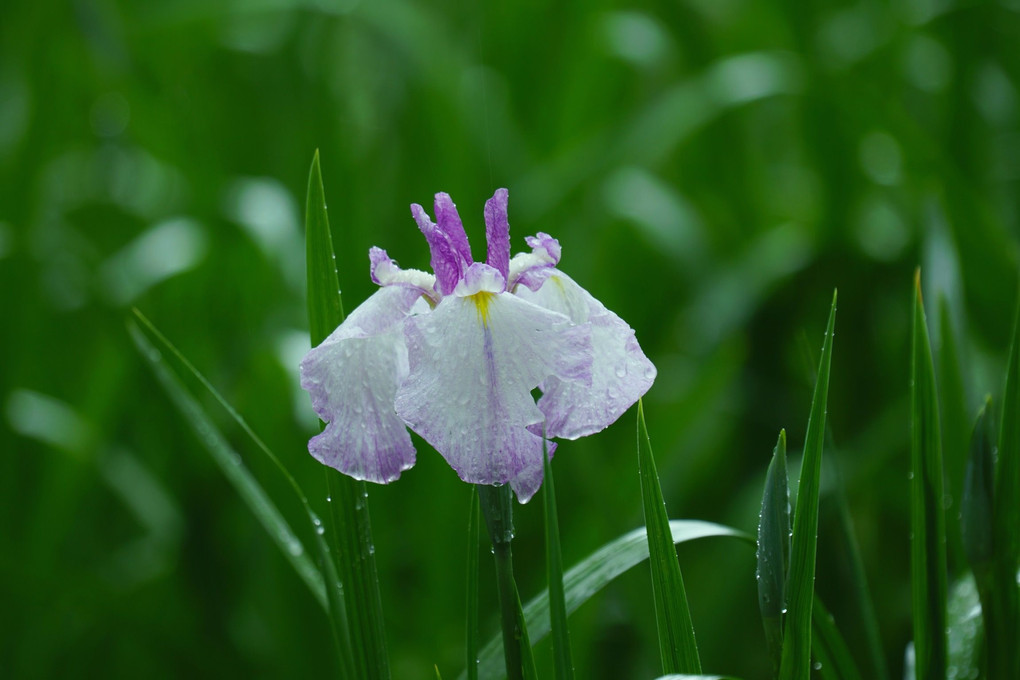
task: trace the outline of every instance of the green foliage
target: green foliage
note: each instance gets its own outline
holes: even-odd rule
[[[649,557],[649,541],[645,527],[634,530],[607,543],[572,567],[564,574],[564,589],[567,614],[572,613],[615,579]],[[673,543],[680,543],[708,537],[733,537],[749,543],[753,540],[750,536],[731,528],[707,522],[692,520],[670,520],[669,525]],[[550,607],[548,591],[535,597],[523,608],[525,620],[533,642],[537,643],[550,632]],[[499,672],[502,665],[502,640],[497,636],[486,645],[480,656],[479,671],[482,678],[502,677]]]
[[[365,482],[354,480],[328,467],[323,467],[327,483],[332,532],[330,541],[339,578],[346,596],[346,610],[356,677],[372,680],[384,680],[390,676],[385,631],[368,502],[368,490]],[[312,346],[319,345],[344,319],[336,268],[336,262],[328,218],[318,153],[316,150],[309,175],[305,220],[308,316]]]
[[[758,530],[757,568],[756,573],[759,607],[765,631],[766,641],[775,671],[779,670],[783,646],[783,617],[786,612],[785,587],[790,539],[790,504],[786,463],[786,439],[785,430],[781,430],[767,473]]]
[[[571,680],[573,676],[573,663],[571,654],[563,580],[563,571],[558,519],[551,463],[547,455],[543,455],[543,504],[545,527],[546,570],[548,585],[550,612],[550,624],[552,632],[556,675],[557,680]]]
[[[220,676],[333,677],[333,634],[320,602],[253,516],[181,416],[122,326],[130,307],[142,308],[276,452],[323,521],[331,522],[324,471],[305,449],[319,426],[298,383],[297,364],[309,343],[302,225],[312,152],[320,148],[347,312],[373,293],[366,252],[377,244],[407,268],[427,269],[430,258],[407,206],[450,191],[481,256],[481,205],[497,186],[509,187],[513,252],[528,234],[547,231],[563,245],[562,269],[628,322],[660,373],[645,402],[661,485],[675,515],[710,519],[753,533],[765,475],[763,447],[811,407],[797,339],[824,331],[818,311],[840,285],[840,351],[833,357],[830,411],[847,502],[882,632],[879,650],[892,678],[902,677],[909,599],[910,306],[903,285],[920,261],[931,302],[944,297],[960,364],[965,448],[981,394],[995,396],[992,441],[997,444],[1017,273],[1017,91],[1020,69],[1011,35],[1016,3],[686,2],[609,3],[209,2],[15,2],[0,8],[0,499],[0,651],[4,677],[138,677],[156,669],[169,677]],[[417,439],[418,463],[391,486],[368,488],[392,677],[430,677],[434,663],[448,676],[463,667],[465,486],[428,445]],[[642,522],[630,414],[606,431],[565,445],[555,464],[562,556],[567,567]],[[749,679],[769,674],[749,551],[724,540],[680,548],[703,667]],[[569,616],[576,678],[652,678],[659,672],[654,609],[645,572],[620,576]],[[253,449],[242,428],[182,371],[179,376],[317,563],[308,516],[270,460]],[[827,483],[824,469],[816,584],[867,678],[872,674],[842,553],[832,547],[835,516],[824,512]],[[543,514],[538,500],[516,510],[518,583],[528,597],[545,589]],[[951,518],[956,514],[953,382],[945,371],[947,327],[930,307]],[[493,589],[481,588],[479,631],[484,643],[498,628]],[[553,677],[550,635],[541,643],[531,627],[541,677]],[[481,581],[490,584],[492,565],[483,549]],[[952,580],[964,566],[950,551]]]
[[[783,645],[779,677],[785,679],[806,679],[810,677],[811,655],[812,608],[814,601],[814,590],[822,451],[823,447],[836,308],[836,294],[834,291],[822,349],[807,427],[791,540],[789,567],[786,586],[787,611],[784,622]]]
[[[701,667],[694,631],[681,572],[669,525],[669,521],[652,453],[641,401],[638,401],[638,436],[637,445],[642,498],[649,546],[652,593],[654,599],[661,657],[663,670],[667,673],[701,673]]]
[[[479,619],[479,525],[478,521],[479,511],[479,501],[473,488],[470,495],[470,503],[468,513],[468,534],[466,564],[467,564],[466,575],[466,672],[467,680],[478,680],[478,655],[480,642]]]
[[[130,321],[128,328],[139,351],[148,361],[170,397],[249,509],[265,528],[330,617],[338,658],[338,667],[342,678],[353,678],[351,641],[342,592],[328,546],[323,538],[323,524],[311,507],[301,488],[280,461],[214,387],[142,313],[134,309],[134,320]],[[276,506],[243,464],[241,456],[231,448],[201,407],[187,391],[178,377],[182,371],[197,380],[229,414],[258,448],[273,462],[280,476],[285,479],[300,501],[311,527],[320,567],[312,563],[302,543],[292,531]]]
[[[943,500],[944,488],[938,401],[931,350],[921,294],[919,270],[915,278],[914,292],[911,373],[911,570],[914,645],[916,677],[934,680],[945,679],[947,671],[946,622],[946,603],[948,583],[946,558],[946,533]]]

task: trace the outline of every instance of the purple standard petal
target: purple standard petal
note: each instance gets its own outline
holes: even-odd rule
[[[410,318],[405,324],[410,373],[396,393],[396,411],[408,424],[442,454],[465,482],[480,484],[512,483],[522,503],[527,501],[537,488],[541,478],[542,438],[527,429],[544,420],[531,395],[531,390],[549,377],[584,383],[590,380],[590,332],[587,326],[575,326],[569,319],[508,294],[480,291],[470,295],[445,297],[430,314]]]
[[[526,242],[532,249],[532,253],[519,253],[510,260],[509,269],[508,290],[513,292],[519,283],[534,291],[539,289],[560,261],[561,249],[558,241],[549,235],[541,232],[534,236],[526,237]]]
[[[546,436],[574,439],[600,431],[616,420],[651,387],[657,370],[643,353],[636,340],[634,332],[626,323],[562,272],[555,271],[536,293],[527,288],[518,289],[519,296],[543,307],[567,315],[574,323],[590,325],[593,356],[591,385],[586,387],[553,376],[542,382],[543,395],[537,405],[546,416]]]
[[[485,204],[484,215],[486,226],[487,250],[487,264],[501,273],[505,281],[509,281],[509,263],[510,259],[509,228],[507,212],[508,198],[508,190],[500,187]]]
[[[441,295],[448,295],[452,293],[467,266],[462,258],[456,251],[449,237],[434,224],[421,206],[417,204],[411,204],[411,210],[412,214],[429,245],[431,256],[431,266],[437,279],[436,288]]]
[[[434,207],[438,229],[447,236],[455,251],[466,265],[470,265],[473,261],[469,243],[457,209],[450,196],[443,191],[435,195]]]
[[[308,352],[301,363],[301,386],[309,392],[316,413],[328,424],[324,431],[310,440],[309,451],[317,460],[357,479],[381,483],[391,482],[415,463],[415,451],[403,421],[396,414],[393,406],[398,384],[408,375],[407,352],[403,332],[403,321],[417,304],[426,307],[419,292],[414,288],[396,286],[381,288],[357,308],[322,344]]]

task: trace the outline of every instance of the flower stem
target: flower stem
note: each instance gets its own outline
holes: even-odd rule
[[[522,680],[535,677],[534,661],[532,657],[530,643],[525,626],[519,597],[513,574],[511,543],[513,538],[512,513],[513,495],[508,485],[497,486],[477,485],[481,509],[493,548],[498,592],[501,614],[501,622],[507,677],[511,680]]]

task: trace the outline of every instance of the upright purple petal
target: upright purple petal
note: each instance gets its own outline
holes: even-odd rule
[[[435,195],[434,209],[439,230],[447,236],[455,251],[459,255],[466,265],[470,265],[473,261],[469,243],[457,209],[450,196],[443,191]]]
[[[309,351],[301,363],[301,385],[310,395],[315,411],[328,426],[309,441],[309,452],[319,461],[357,479],[381,483],[391,482],[415,463],[415,451],[403,421],[396,415],[393,404],[398,385],[408,374],[407,354],[402,324],[417,303],[427,309],[419,291],[411,287],[395,286],[381,288],[357,308],[323,343]]]
[[[616,420],[652,386],[657,370],[643,353],[631,327],[562,272],[555,270],[537,293],[523,287],[518,289],[517,295],[548,309],[564,314],[576,323],[590,326],[593,356],[591,385],[584,386],[552,376],[542,383],[543,396],[537,404],[546,417],[546,436],[574,439],[600,431]]]
[[[508,190],[500,187],[485,204],[484,215],[486,226],[487,250],[487,264],[499,271],[503,275],[504,281],[509,281],[509,263],[510,259],[509,226],[507,213],[508,199]]]
[[[522,503],[537,489],[541,479],[542,438],[528,429],[544,420],[531,395],[531,390],[550,377],[583,383],[590,381],[590,332],[587,326],[576,326],[565,317],[507,294],[482,291],[471,295],[445,297],[430,314],[409,318],[405,325],[410,373],[396,393],[396,412],[446,459],[464,481],[480,484],[515,484]]]
[[[431,266],[437,278],[436,288],[441,295],[448,295],[453,292],[466,267],[461,257],[456,251],[448,236],[439,230],[419,204],[411,204],[411,210],[412,214],[429,245],[431,256]]]

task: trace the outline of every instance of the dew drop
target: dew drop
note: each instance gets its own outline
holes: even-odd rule
[[[627,371],[625,365],[620,365],[615,368],[615,373],[618,378],[622,378],[626,376]]]

